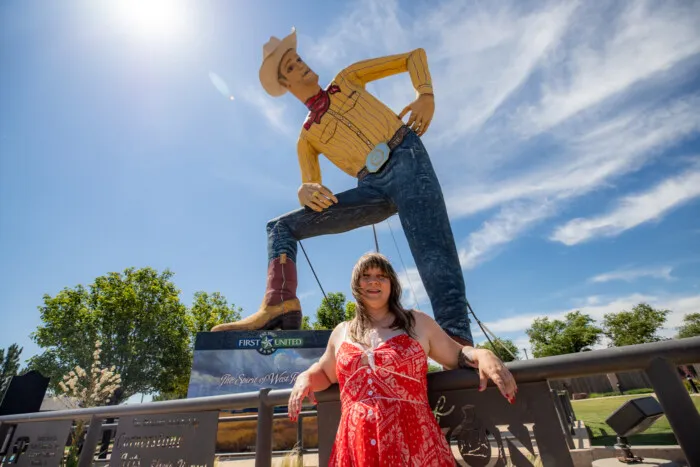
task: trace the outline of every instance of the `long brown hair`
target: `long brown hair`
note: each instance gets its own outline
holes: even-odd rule
[[[360,282],[362,276],[369,268],[376,268],[380,270],[389,278],[391,291],[388,302],[389,312],[393,314],[394,319],[390,329],[402,330],[410,336],[415,337],[413,333],[415,321],[412,311],[403,308],[400,301],[402,293],[402,288],[396,272],[387,258],[379,253],[365,253],[358,261],[353,269],[351,281],[351,289],[356,302],[356,317],[349,325],[350,336],[353,341],[365,343],[366,334],[372,327],[370,316],[364,304]]]

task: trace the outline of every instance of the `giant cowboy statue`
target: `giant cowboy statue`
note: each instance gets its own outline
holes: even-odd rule
[[[308,107],[309,113],[301,129],[297,149],[302,181],[297,195],[303,207],[270,221],[267,225],[269,263],[266,292],[259,310],[242,320],[217,326],[212,331],[280,329],[300,329],[302,318],[301,306],[297,295],[297,241],[321,235],[339,233],[380,222],[398,213],[419,273],[431,302],[436,322],[457,341],[464,345],[473,343],[468,317],[464,283],[457,251],[439,182],[420,137],[427,131],[434,113],[434,95],[425,51],[421,48],[408,53],[358,62],[339,72],[325,90],[320,87],[318,77],[297,53],[296,33],[293,29],[291,34],[281,40],[273,36],[263,47],[263,61],[258,75],[267,94],[277,97],[289,92]],[[366,83],[402,72],[409,73],[418,98],[397,115],[365,89]],[[357,187],[335,195],[323,185],[318,158],[321,153],[348,175],[358,178]],[[406,125],[402,118],[410,112]]]

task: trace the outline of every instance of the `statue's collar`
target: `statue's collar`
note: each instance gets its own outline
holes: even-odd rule
[[[340,91],[340,88],[336,85],[331,85],[326,89],[320,89],[318,93],[307,100],[305,104],[310,111],[318,110],[318,107],[327,105],[329,98],[329,94],[333,94]]]
[[[331,85],[325,90],[321,89],[317,94],[307,100],[305,103],[310,112],[304,124],[304,128],[308,131],[313,123],[319,124],[322,118],[330,107],[330,95],[341,91],[337,85]]]

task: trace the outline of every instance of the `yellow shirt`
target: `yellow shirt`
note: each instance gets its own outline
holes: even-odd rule
[[[379,143],[388,141],[403,124],[395,113],[366,90],[365,85],[369,82],[399,73],[408,71],[414,88],[419,94],[432,93],[432,84],[425,51],[420,48],[408,53],[367,60],[356,63],[338,73],[329,87],[338,86],[340,90],[330,94],[330,106],[318,123],[307,120],[308,129],[302,128],[297,146],[302,183],[321,183],[322,179],[318,158],[323,153],[332,163],[348,174],[354,177],[364,167],[367,154]]]

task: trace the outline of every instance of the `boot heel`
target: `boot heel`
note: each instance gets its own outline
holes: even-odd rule
[[[301,329],[302,317],[301,311],[292,311],[283,314],[281,318],[281,330],[297,330]]]

